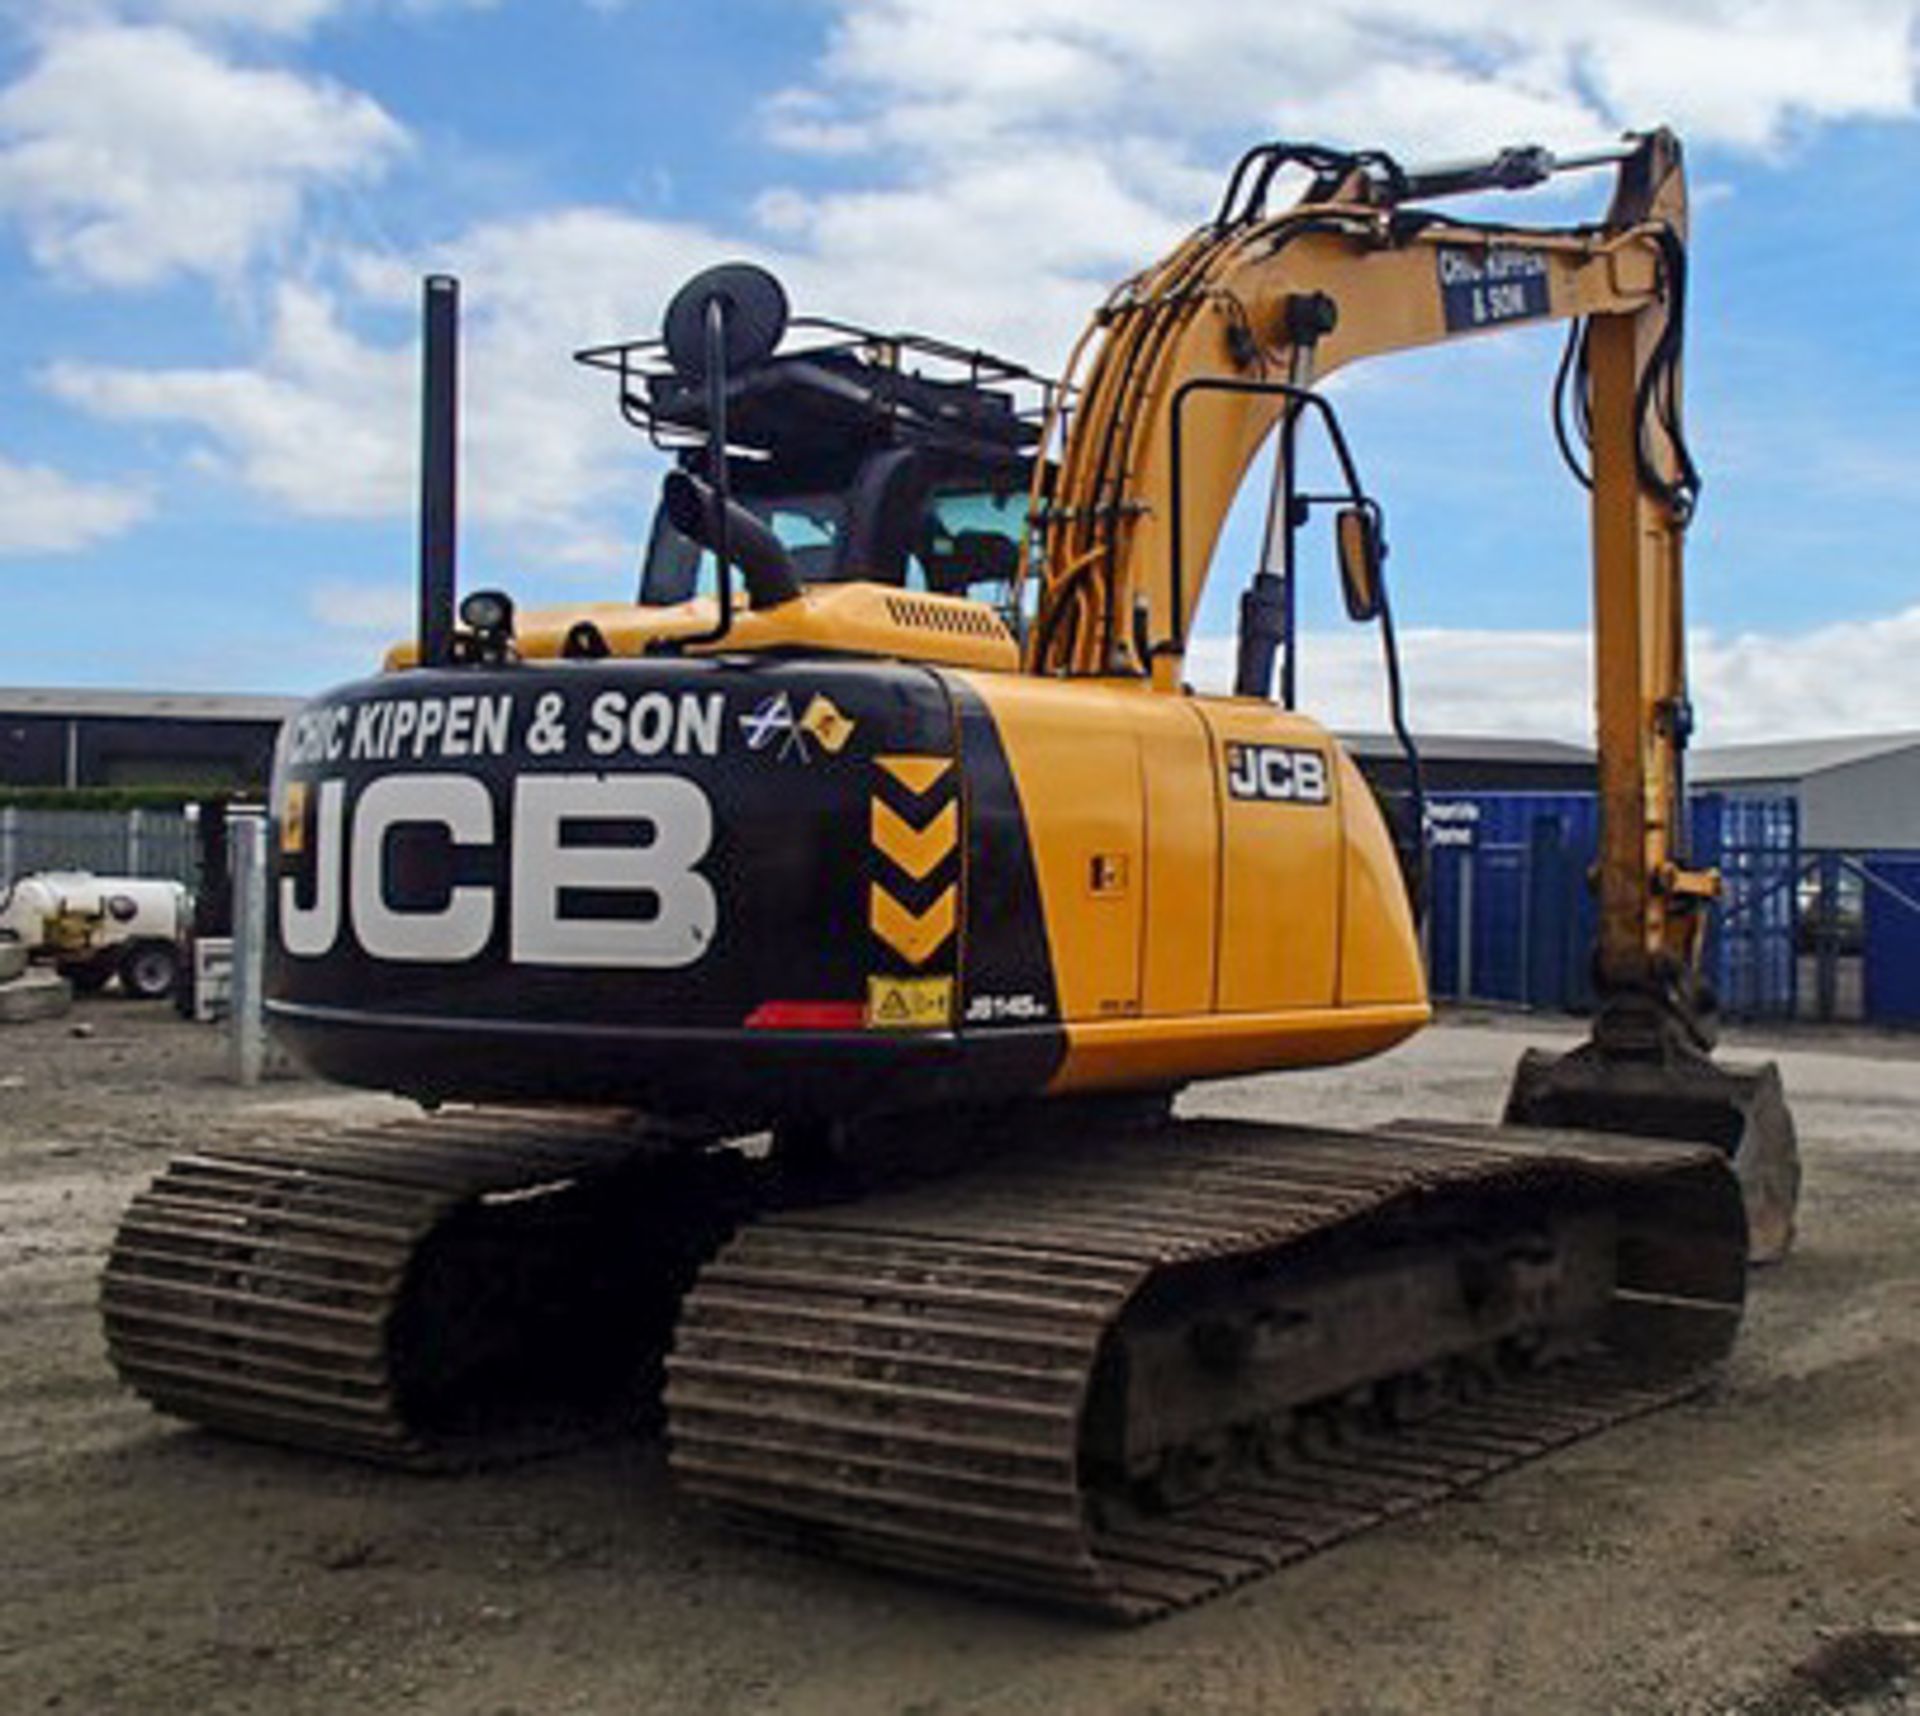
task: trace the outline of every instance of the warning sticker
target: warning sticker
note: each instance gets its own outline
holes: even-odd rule
[[[1483,250],[1441,245],[1435,253],[1446,327],[1450,334],[1550,314],[1550,302],[1546,254],[1510,246],[1493,246]]]
[[[902,978],[875,976],[869,978],[865,1025],[871,1029],[893,1030],[937,1029],[949,1025],[952,1018],[954,984],[952,977]]]

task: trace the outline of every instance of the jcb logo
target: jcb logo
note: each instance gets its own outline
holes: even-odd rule
[[[1330,796],[1326,754],[1316,749],[1230,743],[1226,748],[1228,790],[1234,799],[1313,804],[1327,804]]]
[[[505,910],[508,958],[518,965],[679,968],[700,959],[714,939],[719,910],[713,885],[695,868],[711,847],[714,817],[706,794],[691,781],[672,775],[549,774],[521,776],[513,784],[506,904],[490,881],[453,881],[459,852],[494,847],[499,838],[494,797],[482,781],[459,773],[422,773],[378,777],[360,792],[349,813],[345,782],[334,778],[288,794],[286,850],[312,849],[312,898],[302,905],[294,876],[282,877],[277,908],[284,951],[297,958],[321,958],[333,951],[345,921],[360,947],[374,959],[458,963],[484,953]],[[399,905],[388,867],[396,830],[439,841],[448,849],[447,882],[436,898]],[[641,840],[604,838],[609,827],[646,832]],[[309,801],[315,827],[290,838]]]

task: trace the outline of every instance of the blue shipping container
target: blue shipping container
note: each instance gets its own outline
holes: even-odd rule
[[[1581,1012],[1592,1004],[1590,958],[1598,911],[1588,883],[1598,841],[1598,801],[1588,793],[1441,792],[1429,799],[1430,882],[1427,939],[1431,991],[1437,996]],[[1693,862],[1721,870],[1726,887],[1707,944],[1707,970],[1727,1012],[1744,1017],[1791,1017],[1794,1004],[1794,881],[1799,865],[1796,807],[1789,798],[1700,795],[1690,805]]]
[[[1591,1000],[1586,954],[1594,931],[1595,907],[1585,882],[1597,841],[1597,805],[1592,795],[1583,793],[1495,792],[1472,794],[1447,792],[1429,798],[1431,871],[1428,940],[1431,985],[1436,996],[1575,1010]]]
[[[1797,896],[1801,865],[1797,803],[1792,797],[1717,793],[1694,795],[1689,806],[1692,855],[1696,864],[1720,870],[1723,892],[1710,920],[1705,966],[1726,1014],[1740,1018],[1793,1018],[1797,1001]]]

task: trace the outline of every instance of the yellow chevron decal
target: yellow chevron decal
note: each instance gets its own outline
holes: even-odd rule
[[[871,802],[871,836],[873,847],[916,880],[923,880],[955,848],[958,831],[958,805],[950,799],[924,828],[916,829],[877,796]]]
[[[950,884],[924,913],[914,914],[896,900],[887,890],[875,883],[870,890],[870,923],[873,932],[883,943],[911,965],[923,965],[953,935],[956,917],[957,886]]]
[[[922,795],[946,775],[952,766],[952,757],[896,754],[876,756],[874,760],[887,772],[916,795]]]

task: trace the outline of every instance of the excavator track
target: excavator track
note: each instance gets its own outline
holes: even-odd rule
[[[746,1208],[737,1157],[660,1158],[627,1116],[531,1111],[450,1111],[392,1123],[225,1143],[176,1158],[130,1205],[114,1241],[100,1289],[107,1348],[123,1379],[162,1411],[230,1433],[408,1467],[458,1466],[537,1452],[644,1413],[657,1398],[660,1363],[677,1303],[696,1266]]]
[[[783,1213],[744,1228],[698,1276],[667,1364],[670,1460],[679,1479],[753,1528],[897,1569],[1134,1623],[1186,1606],[1701,1386],[1734,1339],[1744,1290],[1746,1230],[1736,1183],[1717,1150],[1582,1133],[1409,1125],[1369,1134],[1199,1120],[1099,1145],[1021,1156],[963,1177],[843,1207]],[[1527,1280],[1526,1234],[1571,1210],[1606,1242],[1542,1291],[1536,1327],[1482,1282],[1479,1319],[1500,1310],[1499,1339],[1422,1365],[1395,1351],[1394,1295],[1423,1268],[1473,1273],[1446,1248],[1472,1247]],[[1331,1342],[1284,1304],[1293,1279],[1320,1279]],[[1589,1311],[1557,1330],[1552,1299],[1586,1279]],[[1297,1354],[1303,1377],[1291,1398],[1281,1361],[1262,1367],[1260,1341]],[[1195,1432],[1186,1403],[1213,1393],[1215,1423]],[[1129,1437],[1162,1438],[1147,1482]],[[1185,1498],[1163,1480],[1183,1471],[1202,1479]],[[1266,1309],[1235,1327],[1236,1296]]]

